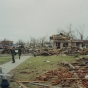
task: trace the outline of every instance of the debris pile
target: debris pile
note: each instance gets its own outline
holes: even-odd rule
[[[61,85],[61,87],[65,87],[80,88],[88,88],[88,64],[84,65],[81,64],[83,63],[79,63],[82,62],[85,61],[85,64],[88,60],[88,59],[84,58],[81,58],[80,61],[81,62],[78,61],[76,61],[78,62],[74,64],[73,62],[73,64],[63,61],[65,62],[61,62],[61,64],[65,67],[67,68],[63,70],[64,69],[59,68],[55,70],[51,70],[41,75],[37,76],[36,75],[36,80],[39,81],[45,81],[49,82],[52,86]],[[76,65],[78,65],[79,64],[78,68]]]
[[[46,70],[41,74],[37,73],[39,74],[36,74],[36,79],[35,77],[34,81],[26,81],[28,80],[24,81],[18,81],[18,83],[24,83],[26,87],[27,86],[28,86],[31,84],[31,85],[35,85],[40,86],[37,88],[62,88],[64,87],[69,88],[67,87],[72,88],[88,88],[88,64],[84,64],[84,62],[87,63],[88,61],[88,59],[83,57],[84,58],[76,58],[76,62],[72,63],[70,63],[66,61],[61,61],[63,62],[56,64],[58,65],[57,69],[46,71]],[[23,71],[19,73],[24,74],[29,74],[29,75],[33,72],[29,72]],[[26,85],[26,84],[30,84],[29,85]]]

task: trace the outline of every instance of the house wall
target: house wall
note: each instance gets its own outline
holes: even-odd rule
[[[82,44],[88,48],[88,40],[84,40],[83,42],[84,43]]]
[[[3,47],[8,46],[12,46],[13,45],[13,41],[2,41],[2,45]]]
[[[82,42],[77,43],[79,42],[62,42],[58,41],[60,42],[53,42],[53,48],[56,48],[54,49],[59,48],[60,49],[64,47],[69,47],[73,46],[76,47],[77,45],[78,48],[82,47]],[[66,44],[66,45],[63,44],[67,43]]]
[[[81,47],[83,43],[83,40],[75,40],[69,39],[69,38],[65,36],[65,37],[64,39],[64,35],[59,35],[61,34],[52,36],[51,40],[53,41],[53,48],[59,48],[60,49],[64,47],[72,47],[70,46],[77,47],[75,46],[80,47]]]
[[[2,41],[3,46],[5,44],[12,45],[14,43],[11,41]]]

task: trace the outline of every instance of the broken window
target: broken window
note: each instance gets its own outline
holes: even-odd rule
[[[68,43],[63,43],[63,47],[68,47]]]

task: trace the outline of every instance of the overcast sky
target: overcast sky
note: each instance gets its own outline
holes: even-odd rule
[[[22,39],[24,41],[29,41],[30,39],[30,37],[37,38],[35,39],[40,38],[46,36],[49,38],[49,36],[57,33],[59,29],[69,30],[68,29],[68,27],[71,23],[72,25],[72,30],[76,30],[78,28],[80,31],[80,26],[84,26],[84,37],[86,38],[88,35],[88,0],[0,0],[0,40],[6,39],[10,40],[14,40],[12,41],[16,42],[20,39]]]

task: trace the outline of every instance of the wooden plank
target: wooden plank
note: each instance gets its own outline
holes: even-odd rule
[[[29,88],[27,87],[21,83],[17,83],[23,88]]]
[[[70,68],[75,69],[75,67],[71,64],[69,63]]]
[[[70,79],[77,80],[88,80],[88,78],[63,78],[65,79],[69,79],[70,81]]]
[[[32,82],[39,83],[47,82],[45,81],[29,81],[23,80],[25,81],[15,81],[17,82],[21,83],[19,82],[23,83],[21,82],[25,83],[30,82],[28,83]]]
[[[25,83],[31,83],[33,85],[42,86],[52,88],[54,88],[54,86],[43,84],[39,84],[46,81],[15,81],[21,86],[23,87],[21,88],[28,88],[26,86],[22,84],[22,82]]]

